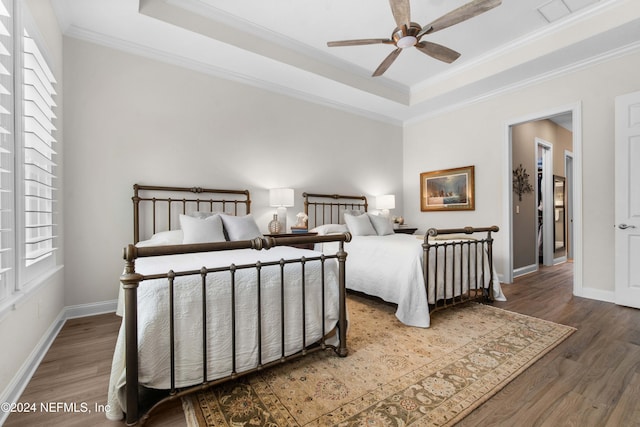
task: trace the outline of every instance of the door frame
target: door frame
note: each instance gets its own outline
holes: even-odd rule
[[[537,194],[542,194],[543,208],[542,212],[543,224],[543,252],[543,265],[548,266],[554,265],[554,250],[553,227],[549,224],[553,225],[553,145],[543,139],[536,137],[535,140],[536,162],[541,160],[542,166],[542,188],[538,188],[538,182],[537,178],[535,188]],[[534,225],[536,230],[536,236],[539,232],[537,221]],[[536,266],[539,265],[538,254],[536,254]],[[537,203],[535,209],[539,209]]]
[[[566,256],[567,260],[573,259],[573,246],[574,248],[573,237],[574,232],[573,229],[573,201],[574,203],[573,194],[573,187],[574,173],[573,168],[574,156],[573,151],[564,150],[564,164],[566,179],[566,188],[567,214],[566,235],[567,243]]]
[[[505,233],[500,233],[506,248],[503,264],[503,282],[512,284],[514,275],[513,266],[513,223],[512,210],[513,200],[512,177],[512,126],[532,121],[544,119],[563,113],[571,112],[573,124],[573,180],[572,191],[573,197],[572,204],[574,212],[573,237],[574,251],[573,274],[573,295],[582,296],[583,290],[583,247],[582,210],[582,103],[578,101],[573,104],[551,108],[547,110],[508,120],[504,127],[504,147],[503,174],[504,178],[503,185],[504,202],[503,209],[503,222],[506,228]]]

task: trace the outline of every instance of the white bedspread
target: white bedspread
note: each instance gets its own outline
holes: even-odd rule
[[[140,385],[151,388],[170,389],[169,287],[166,278],[142,282],[138,289],[138,321],[139,377]],[[180,388],[202,382],[202,330],[201,275],[175,278],[176,387]],[[268,250],[258,251],[249,249],[209,253],[178,255],[139,259],[136,263],[136,271],[144,275],[179,271],[198,270],[202,267],[238,266],[264,262],[319,256],[318,252],[287,247],[276,247]],[[231,309],[230,272],[209,274],[207,281],[207,327],[208,381],[230,374],[232,370]],[[258,361],[256,269],[236,271],[236,373],[257,366]],[[262,364],[281,357],[280,266],[262,267]],[[302,301],[300,264],[287,264],[285,270],[285,355],[292,354],[302,349]],[[322,322],[320,261],[306,263],[306,346],[322,338]],[[125,409],[124,387],[125,383],[125,334],[123,321],[118,337],[113,358],[108,397],[110,419],[120,419]],[[326,261],[325,332],[329,332],[336,326],[339,316],[339,296],[337,262],[332,259]]]
[[[428,302],[425,289],[422,265],[423,259],[423,236],[400,234],[382,236],[354,236],[351,242],[345,244],[345,250],[348,254],[346,265],[346,288],[375,296],[397,305],[396,317],[403,323],[411,326],[426,327],[430,326]],[[485,287],[488,287],[491,275],[495,300],[506,300],[495,272],[489,274],[488,264],[485,256],[486,270]],[[318,249],[330,252],[335,250],[333,243],[326,243]],[[442,267],[439,269],[439,290],[444,280],[442,276]],[[429,302],[435,302],[434,295],[429,295]],[[450,287],[451,276],[447,281]],[[437,297],[442,298],[441,291]],[[430,257],[433,264],[435,258]]]

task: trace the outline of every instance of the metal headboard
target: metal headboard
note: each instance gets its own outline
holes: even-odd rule
[[[335,194],[312,194],[303,192],[304,202],[304,209],[305,213],[308,217],[308,227],[309,229],[326,224],[339,224],[344,223],[343,215],[344,211],[355,210],[360,210],[365,212],[369,209],[367,199],[364,195],[358,196],[354,196]]]
[[[251,205],[250,194],[248,190],[225,190],[196,187],[178,187],[154,186],[134,184],[134,194],[132,198],[134,209],[134,244],[140,242],[141,232],[145,239],[160,231],[179,229],[179,214],[187,214],[198,211],[227,213],[233,215],[242,215],[249,214]]]

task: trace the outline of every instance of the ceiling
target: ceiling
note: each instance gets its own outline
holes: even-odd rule
[[[440,62],[413,48],[405,49],[382,77],[370,77],[374,70],[395,47],[389,44],[327,48],[327,41],[389,37],[396,26],[388,0],[52,0],[63,31],[66,35],[165,61],[200,71],[397,124],[407,123],[508,90],[515,90],[524,83],[636,48],[640,45],[640,0],[503,0],[502,5],[464,22],[435,33],[424,35],[423,39],[444,45],[461,53],[461,57],[452,64]],[[424,25],[471,0],[412,0],[411,20]]]

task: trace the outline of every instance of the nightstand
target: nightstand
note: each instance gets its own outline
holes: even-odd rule
[[[292,238],[306,236],[316,236],[318,233],[309,232],[304,233],[291,233],[269,234],[264,234],[265,237],[271,237],[275,239],[286,237],[288,238]],[[302,243],[300,244],[294,244],[290,245],[290,246],[302,249],[307,249],[314,250],[314,243]]]
[[[394,228],[394,232],[396,233],[405,234],[414,234],[417,230],[417,228],[414,228],[406,226],[398,226],[400,227]]]

